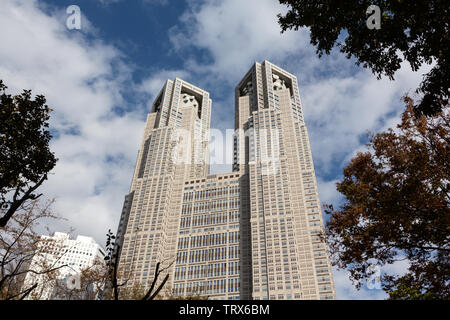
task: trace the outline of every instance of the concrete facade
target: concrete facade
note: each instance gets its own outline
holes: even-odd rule
[[[319,235],[324,230],[307,129],[304,122],[297,80],[295,76],[268,62],[254,64],[235,89],[235,123],[233,171],[226,174],[209,174],[209,134],[211,107],[210,94],[180,79],[168,80],[159,94],[148,117],[129,194],[126,195],[117,235],[120,248],[120,268],[122,278],[127,280],[127,285],[141,284],[149,287],[158,261],[170,275],[168,285],[174,295],[205,295],[212,299],[336,299],[327,247]]]
[[[99,267],[95,264],[104,264],[105,252],[96,242],[93,238],[79,235],[76,239],[70,239],[69,233],[55,232],[53,236],[41,236],[42,239],[39,252],[33,256],[29,269],[37,273],[29,272],[25,276],[23,288],[30,288],[33,284],[38,283],[38,287],[34,289],[27,299],[33,299],[34,294],[39,294],[38,298],[42,300],[55,299],[61,299],[55,295],[54,289],[54,282],[44,280],[45,276],[38,273],[44,270],[54,269],[58,268],[58,274],[57,279],[64,282],[64,280],[71,276],[80,274],[82,270]]]

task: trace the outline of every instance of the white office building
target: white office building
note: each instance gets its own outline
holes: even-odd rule
[[[73,280],[84,270],[91,268],[95,268],[104,263],[105,252],[101,247],[93,238],[79,235],[76,239],[71,239],[68,233],[55,232],[53,236],[41,235],[40,251],[33,256],[29,269],[39,273],[43,270],[47,270],[55,268],[60,268],[55,272],[57,279],[49,279],[48,274],[37,274],[33,272],[28,272],[25,278],[23,288],[29,288],[37,283],[38,285],[31,293],[27,299],[39,299],[43,300],[54,299],[58,299],[54,292],[56,281],[64,281],[68,279],[74,282],[68,285],[74,287],[78,284]]]

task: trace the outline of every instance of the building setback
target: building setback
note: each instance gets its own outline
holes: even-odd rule
[[[175,296],[201,295],[214,299],[336,299],[327,247],[319,235],[324,230],[315,175],[307,130],[304,122],[297,80],[295,76],[269,62],[254,64],[235,89],[235,123],[233,172],[223,174],[209,174],[209,135],[211,108],[209,93],[178,78],[167,81],[152,106],[152,112],[148,115],[130,191],[126,196],[117,234],[117,242],[120,247],[120,265],[121,276],[128,286],[140,284],[148,287],[153,279],[156,264],[160,261],[170,277],[167,285]]]

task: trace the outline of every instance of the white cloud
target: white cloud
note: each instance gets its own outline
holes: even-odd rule
[[[130,71],[121,61],[121,53],[114,48],[99,41],[89,43],[79,32],[67,30],[59,10],[49,10],[48,15],[40,10],[37,1],[8,0],[2,2],[0,13],[0,30],[3,30],[0,45],[0,75],[9,87],[9,93],[18,92],[24,89],[32,89],[34,94],[45,94],[48,103],[54,110],[51,116],[51,128],[58,131],[51,143],[51,148],[56,154],[59,160],[52,174],[41,190],[49,197],[56,197],[55,209],[63,217],[69,219],[67,224],[76,228],[75,232],[93,236],[102,244],[105,239],[104,235],[109,227],[115,230],[121,210],[123,198],[129,186],[139,140],[144,124],[140,112],[118,116],[111,111],[124,103],[121,93],[125,80],[130,76]]]
[[[349,277],[349,272],[341,269],[333,268],[333,276],[335,284],[337,300],[373,300],[386,299],[388,298],[388,294],[380,288],[376,287],[373,282],[368,285],[367,281],[363,281],[360,290],[356,289]],[[400,276],[405,274],[408,270],[410,264],[408,260],[400,260],[402,261],[397,261],[392,264],[380,267],[380,275],[396,275]]]
[[[393,124],[397,122],[400,114],[403,110],[403,102],[399,100],[403,94],[413,89],[420,83],[422,72],[430,68],[426,66],[416,73],[412,72],[405,63],[399,73],[396,81],[391,81],[387,79],[377,80],[368,70],[361,70],[357,74],[345,77],[324,79],[302,86],[302,95],[305,117],[310,135],[315,164],[319,166],[325,172],[331,170],[330,166],[337,156],[351,153],[362,146],[360,140],[369,130],[374,133],[386,128],[386,123]],[[341,163],[342,167],[347,161],[347,157],[345,163]]]
[[[225,1],[192,2],[189,10],[185,12],[181,18],[181,25],[174,27],[170,32],[172,44],[177,51],[184,52],[192,46],[206,50],[211,59],[200,61],[200,57],[192,56],[186,64],[187,68],[206,73],[212,77],[230,82],[235,85],[237,78],[242,77],[254,61],[273,58],[280,59],[296,52],[302,45],[306,45],[308,40],[304,31],[296,32],[288,32],[281,34],[275,18],[284,8],[275,1],[266,0],[250,1],[229,0]]]
[[[336,293],[336,298],[339,300],[377,300],[386,299],[388,296],[383,290],[374,288],[370,290],[364,283],[358,291],[349,278],[349,273],[344,270],[338,270],[333,267],[333,276],[335,285]]]
[[[167,79],[171,79],[172,80],[176,77],[182,78],[184,80],[188,81],[189,77],[189,73],[185,70],[180,69],[172,70],[161,69],[156,72],[151,74],[151,76],[144,79],[137,87],[137,91],[148,94],[152,97],[155,98],[163,86]]]
[[[327,204],[336,203],[340,200],[340,195],[336,189],[336,182],[339,182],[336,179],[331,181],[325,181],[319,177],[317,179],[320,197],[322,204]]]

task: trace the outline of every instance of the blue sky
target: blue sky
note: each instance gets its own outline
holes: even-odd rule
[[[378,80],[367,70],[357,67],[338,52],[319,59],[309,41],[309,32],[306,28],[281,34],[275,16],[286,9],[274,0],[181,1],[151,0],[3,0],[0,10],[0,76],[13,94],[26,87],[37,94],[44,94],[53,110],[51,125],[54,136],[51,147],[60,160],[43,189],[46,195],[56,198],[55,210],[69,221],[52,226],[56,231],[73,226],[76,233],[95,237],[99,243],[104,243],[107,229],[116,230],[124,196],[129,188],[146,115],[152,102],[165,80],[180,77],[210,92],[213,101],[211,128],[230,129],[234,128],[234,87],[255,61],[269,60],[297,76],[319,185],[320,198],[323,203],[337,203],[341,200],[334,183],[341,178],[342,169],[356,152],[364,150],[365,136],[368,130],[375,133],[395,125],[402,110],[401,95],[414,90],[430,66],[426,66],[417,72],[412,72],[408,65],[403,65],[394,82],[385,78]],[[381,299],[386,297],[381,290],[354,289],[345,271],[334,271],[338,299]],[[66,26],[66,7],[78,4],[82,13],[81,30],[68,30]],[[407,267],[404,263],[381,270],[385,272],[401,272]],[[229,171],[230,166],[216,166],[214,172]]]

